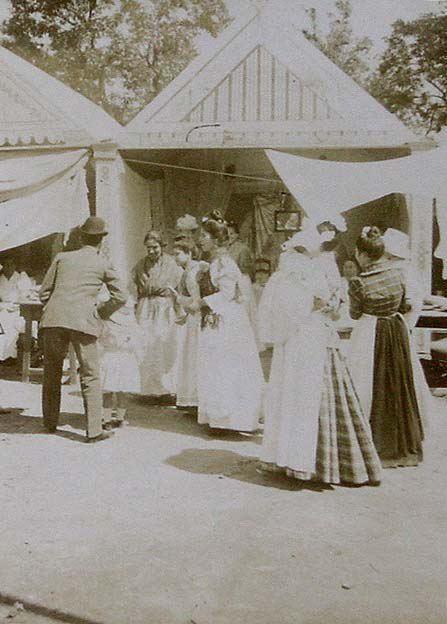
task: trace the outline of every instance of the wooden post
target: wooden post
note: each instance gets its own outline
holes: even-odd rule
[[[105,219],[109,228],[109,233],[103,242],[102,252],[109,257],[117,270],[121,272],[125,270],[125,262],[124,243],[122,235],[120,200],[120,157],[117,150],[117,143],[102,143],[93,146],[93,158],[95,170],[95,195],[96,199],[95,214]]]
[[[432,201],[429,197],[425,197],[413,195],[405,195],[410,221],[410,225],[411,263],[418,273],[420,280],[423,285],[424,294],[429,295],[432,289],[432,261],[433,229],[433,210]],[[413,329],[412,336],[420,358],[431,359],[431,332],[417,329]]]

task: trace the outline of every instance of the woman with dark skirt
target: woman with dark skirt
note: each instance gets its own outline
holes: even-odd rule
[[[374,442],[383,467],[416,466],[422,459],[423,426],[416,393],[408,328],[403,316],[411,310],[411,304],[408,295],[404,273],[385,257],[385,246],[378,227],[365,228],[356,245],[356,258],[361,270],[360,276],[351,279],[349,287],[350,309],[351,318],[357,319],[351,338],[349,361],[355,385],[365,414],[369,415]]]

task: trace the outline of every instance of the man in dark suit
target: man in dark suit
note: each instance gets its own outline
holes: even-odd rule
[[[106,319],[126,302],[126,294],[115,271],[108,260],[100,254],[101,243],[107,232],[106,223],[99,217],[89,217],[81,227],[82,247],[78,250],[63,252],[57,255],[43,281],[39,295],[41,300],[45,305],[40,325],[43,334],[44,354],[44,374],[42,400],[44,427],[49,432],[54,432],[57,426],[60,412],[62,370],[69,343],[73,344],[80,366],[80,379],[85,412],[87,417],[87,442],[98,441],[110,436],[108,432],[102,431],[102,393],[101,389],[97,340],[100,330],[100,318]],[[110,294],[110,299],[97,306],[98,294],[105,284]]]

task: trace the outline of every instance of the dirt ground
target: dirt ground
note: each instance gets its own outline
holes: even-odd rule
[[[60,433],[52,436],[41,432],[40,385],[0,381],[1,406],[14,408],[10,415],[0,415],[0,620],[17,624],[60,622],[92,624],[440,624],[447,622],[446,595],[446,539],[447,399],[437,398],[430,419],[425,461],[420,467],[385,471],[382,486],[357,488],[304,486],[286,478],[258,474],[255,464],[262,436],[228,434],[216,439],[191,416],[174,408],[133,401],[129,415],[130,425],[109,440],[93,445],[84,444],[81,400],[76,389],[65,385]]]

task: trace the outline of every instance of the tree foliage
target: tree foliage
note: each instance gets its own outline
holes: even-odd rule
[[[196,55],[195,42],[198,36],[205,33],[214,36],[228,23],[229,17],[223,0],[56,0],[11,0],[11,16],[2,26],[3,45],[73,88],[101,106],[121,122],[126,122],[172,80]]]
[[[312,8],[307,10],[311,24],[310,30],[304,30],[304,35],[338,66],[360,84],[366,84],[370,70],[369,54],[372,48],[372,41],[367,37],[358,38],[354,34],[351,23],[352,9],[350,0],[335,0],[335,12],[328,12],[329,24],[327,32],[323,32],[320,24],[320,20],[316,10]]]
[[[417,126],[423,126],[427,132],[433,131],[437,132],[447,125],[447,12],[445,9],[439,14],[430,13],[410,22],[399,20],[394,23],[391,35],[387,38],[387,46],[379,65],[370,82],[370,92],[381,100],[390,111],[397,114],[404,122]]]

